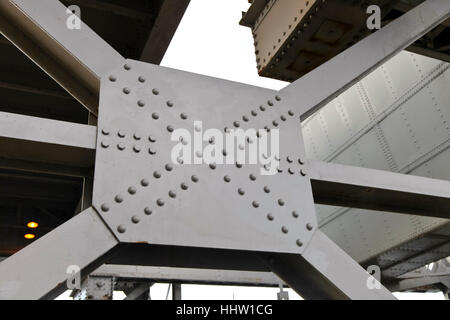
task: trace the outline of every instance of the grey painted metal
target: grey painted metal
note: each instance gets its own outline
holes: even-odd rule
[[[80,30],[67,28],[66,23],[69,17],[66,7],[58,1],[52,0],[9,0],[0,2],[0,32],[13,43],[71,94],[82,104],[96,115],[98,107],[98,98],[100,86],[100,79],[110,70],[122,61],[124,58],[87,26],[83,23]]]
[[[351,86],[413,42],[450,16],[450,2],[446,0],[428,0],[390,23],[380,30],[367,37],[348,49],[285,88],[280,93],[287,96],[290,102],[302,116],[304,120]]]
[[[316,203],[335,204],[342,206],[347,205],[356,208],[362,208],[374,210],[395,212],[450,219],[450,181],[439,180],[384,171],[315,161],[310,163],[308,171],[312,179],[314,199]]]
[[[172,163],[170,151],[177,142],[172,142],[167,127],[193,129],[193,120],[203,120],[203,129],[231,127],[235,121],[242,121],[241,128],[262,128],[283,113],[288,117],[280,132],[280,153],[295,159],[304,159],[303,147],[292,136],[301,137],[299,118],[288,115],[289,106],[280,101],[255,117],[250,115],[251,107],[256,110],[260,104],[268,100],[276,101],[274,93],[268,90],[133,61],[127,60],[125,67],[121,65],[110,73],[116,80],[111,82],[108,76],[102,83],[93,203],[121,241],[167,245],[229,249],[300,253],[302,248],[297,245],[297,239],[306,245],[312,233],[304,227],[309,223],[312,229],[316,227],[314,208],[309,179],[298,174],[293,175],[286,173],[270,176],[260,176],[261,165],[243,165],[241,169],[234,165],[219,165],[213,170],[207,165],[176,165]],[[253,119],[245,123],[241,120],[244,111],[242,106],[248,106],[246,114]],[[292,210],[299,210],[299,218],[293,218]],[[172,189],[176,194],[176,198],[171,198],[168,194]],[[238,194],[238,188],[245,189],[245,196]],[[185,191],[179,186],[185,182],[189,188]],[[276,218],[272,222],[266,217],[272,213]],[[256,182],[249,179],[251,173],[257,176]],[[228,184],[223,178],[227,175],[232,179]],[[286,204],[282,206],[277,202],[281,197]],[[265,185],[271,189],[270,194],[264,192]],[[164,201],[164,206],[158,205],[158,198]],[[257,209],[252,204],[255,200],[260,204]],[[290,228],[289,233],[282,232],[283,227]],[[155,156],[149,153],[150,148],[156,150]],[[133,223],[133,217],[139,218],[140,223]],[[105,205],[111,207],[107,211],[100,209]],[[128,88],[132,93],[124,94],[124,88]],[[188,121],[181,118],[182,113],[188,116]],[[146,79],[145,83],[138,82],[139,77]],[[155,172],[161,173],[161,178],[155,178]],[[123,198],[123,203],[115,200],[118,196]],[[198,178],[198,183],[191,180],[194,175]],[[148,140],[150,136],[157,140],[153,143]],[[144,179],[148,180],[148,186],[142,185]],[[139,106],[139,102],[146,103],[144,107]],[[173,107],[167,107],[168,102],[173,103]],[[159,115],[158,120],[154,119],[155,114]],[[167,165],[174,168],[167,171]],[[207,197],[204,190],[210,190]],[[200,93],[196,88],[204,88]]]
[[[135,283],[133,288],[129,291],[125,292],[126,296],[124,300],[151,300],[150,297],[150,290],[153,283],[149,282],[146,282],[142,283]]]
[[[428,290],[426,289],[439,284],[443,285],[448,289],[444,290],[444,295],[450,287],[450,258],[443,259],[421,268],[400,276],[396,279],[386,284],[391,291],[407,291],[417,289]]]
[[[47,164],[53,164],[60,165],[60,171],[70,172],[69,167],[76,168],[81,172],[81,168],[91,168],[94,164],[96,141],[96,127],[60,121],[27,116],[16,114],[0,112],[0,141],[2,162],[4,166],[10,165],[32,169],[30,158],[35,163],[44,163],[35,167],[38,171],[40,166],[41,171],[52,170]],[[20,163],[10,163],[15,160],[19,160]],[[76,170],[73,174],[77,175]]]
[[[0,299],[41,299],[54,298],[67,289],[66,282],[70,275],[67,269],[71,266],[78,266],[81,272],[89,272],[98,267],[98,263],[105,259],[105,255],[117,245],[118,241],[104,224],[94,209],[90,208],[70,220],[46,235],[0,263]]]
[[[306,299],[356,299],[360,300],[373,299],[378,299],[387,300],[395,298],[387,289],[380,284],[379,289],[371,289],[368,285],[369,278],[367,272],[356,262],[351,258],[322,232],[317,229],[312,239],[308,245],[306,250],[300,256],[292,255],[281,255],[275,256],[269,259],[269,263],[273,271],[293,289],[298,292]],[[308,277],[301,277],[300,274],[308,274]]]
[[[112,69],[102,78],[93,204],[100,212],[101,220],[94,209],[90,209],[0,264],[0,298],[24,297],[33,298],[47,297],[61,289],[62,270],[75,254],[75,262],[83,268],[106,261],[102,254],[109,253],[118,241],[151,247],[157,244],[182,248],[222,249],[255,254],[294,289],[307,298],[321,298],[392,299],[393,297],[385,288],[370,290],[366,284],[369,274],[317,228],[309,174],[301,169],[308,166],[298,115],[318,106],[322,106],[338,92],[422,34],[449,14],[450,6],[447,1],[429,0],[372,37],[361,46],[354,47],[327,65],[332,68],[325,73],[321,67],[305,78],[321,80],[322,94],[312,95],[300,111],[292,108],[296,101],[302,101],[298,82],[276,95],[271,91],[159,67],[129,60]],[[239,126],[245,128],[262,127],[284,116],[279,125],[280,131],[281,172],[273,176],[257,176],[255,181],[249,174],[256,174],[260,168],[255,165],[231,166],[208,166],[170,167],[170,128],[186,127],[186,119],[203,120],[205,129],[230,127],[249,114],[257,114]],[[35,255],[45,258],[37,270],[27,274],[25,281],[11,282],[9,277],[17,278],[23,270],[20,266]],[[346,65],[340,89],[334,73],[342,69],[332,67],[344,59],[354,62],[361,58],[364,50],[370,56],[364,64]],[[50,277],[40,277],[38,284],[30,282],[43,272],[50,272]],[[44,247],[64,252],[42,254]],[[70,242],[70,254],[62,248],[65,241]],[[246,189],[245,196],[239,195],[236,188]],[[417,24],[410,20],[419,16],[423,19]],[[382,54],[375,48],[378,44],[386,50]],[[224,175],[230,175],[232,184],[224,181]],[[289,155],[300,165],[293,165],[288,159]],[[269,195],[264,192],[264,185],[272,189]],[[81,241],[73,243],[74,233]],[[394,31],[397,36],[394,42],[390,34]],[[155,148],[156,154],[148,152],[149,148]],[[74,232],[71,236],[66,235],[69,230]],[[180,186],[186,182],[188,189]],[[263,103],[264,113],[259,106]]]
[[[101,276],[94,276],[90,275],[88,278],[86,288],[86,300],[112,300],[113,296],[114,287],[114,283],[113,278],[109,277]]]
[[[449,108],[450,96],[448,90],[450,83],[450,73],[449,64],[403,51],[327,105],[320,111],[302,123],[306,152],[309,158],[340,163],[345,165],[366,167],[381,170],[386,170],[437,179],[450,180],[448,165],[450,160],[449,143],[450,132],[447,124],[450,119]],[[404,252],[430,251],[437,244],[433,234],[442,235],[442,241],[450,234],[448,220],[422,216],[404,215],[394,215],[388,212],[368,212],[363,210],[320,205],[316,208],[321,229],[358,262],[364,262],[402,244],[401,249],[386,256],[387,265],[404,258]],[[434,256],[429,256],[428,261],[424,260],[422,265],[443,257],[436,254],[442,250],[437,250]],[[408,243],[419,237],[430,234],[430,240],[425,239]],[[423,245],[426,240],[430,245]],[[413,269],[421,265],[417,264]]]
[[[172,300],[182,300],[182,285],[179,283],[173,283],[172,286]]]
[[[182,282],[200,284],[232,285],[253,286],[278,286],[281,281],[274,273],[270,272],[243,271],[229,270],[200,269],[141,266],[119,265],[105,264],[93,272],[92,274],[106,275],[117,278],[130,279],[146,279],[152,282]]]

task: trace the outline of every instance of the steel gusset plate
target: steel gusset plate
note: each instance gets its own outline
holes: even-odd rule
[[[95,179],[93,199],[94,206],[120,241],[126,242],[287,253],[301,253],[308,243],[317,227],[310,181],[305,171],[305,156],[299,115],[274,91],[130,60],[124,64],[117,67],[101,82]],[[261,164],[219,164],[211,166],[207,164],[181,164],[171,162],[171,151],[177,142],[170,139],[174,129],[183,128],[195,135],[194,121],[202,121],[202,129],[216,128],[225,133],[226,128],[238,127],[244,129],[278,128],[280,145],[280,170],[274,175],[260,175]],[[244,147],[257,142],[249,139]],[[205,140],[203,147],[211,143]],[[199,156],[193,152],[192,158]]]

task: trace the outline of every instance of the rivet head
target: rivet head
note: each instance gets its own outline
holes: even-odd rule
[[[156,138],[152,136],[149,136],[148,140],[152,143],[156,142]]]
[[[132,91],[128,88],[126,87],[124,89],[123,87],[123,92],[124,94],[128,94]]]
[[[286,159],[288,163],[292,163],[293,161],[291,157],[289,155]]]
[[[272,214],[268,214],[267,217],[267,218],[269,221],[273,221],[274,220],[274,216]]]
[[[281,97],[277,95],[276,97],[275,95],[275,99],[278,101],[281,101]]]
[[[152,113],[152,118],[155,120],[159,119],[159,114],[157,113]]]
[[[224,175],[224,181],[228,183],[232,180],[231,179],[227,174],[225,177]]]
[[[254,110],[251,111],[252,116],[257,116],[257,112]]]
[[[259,107],[261,111],[265,111],[267,109],[265,107],[261,105],[260,107]]]
[[[267,186],[264,187],[264,192],[266,193],[270,193],[270,188]]]
[[[209,165],[210,169],[215,170],[216,168],[216,164],[214,163],[212,163]]]
[[[144,107],[145,105],[145,101],[141,100],[138,100],[137,105],[140,107]]]
[[[131,65],[127,64],[125,64],[124,67],[125,70],[131,70]]]
[[[249,176],[250,180],[255,181],[256,180],[256,176],[254,174],[250,174]]]
[[[156,150],[153,148],[149,148],[148,152],[150,152],[148,153],[152,155],[156,154]]]
[[[111,75],[110,74],[109,79],[111,82],[115,82],[117,79],[117,77],[113,75]]]
[[[195,183],[199,181],[199,178],[195,175],[194,174],[191,178],[194,183],[195,181]]]
[[[164,206],[164,200],[161,198],[160,197],[157,201],[157,205],[161,207]]]
[[[105,203],[101,205],[101,210],[104,212],[108,212],[110,210],[110,206],[106,203]]]
[[[123,143],[119,143],[117,146],[118,149],[122,151],[125,149],[125,145]]]
[[[302,161],[299,157],[298,162],[301,166],[302,165],[304,164],[303,159]]]
[[[187,114],[183,113],[181,113],[180,116],[181,119],[186,120],[188,118]]]
[[[173,170],[173,166],[170,164],[166,164],[165,167],[166,170],[170,172],[171,171]]]
[[[272,123],[275,127],[279,127],[277,126],[279,125],[277,121],[274,120]]]
[[[128,189],[128,193],[132,195],[136,194],[137,190],[134,186],[130,186]]]
[[[144,178],[144,179],[141,180],[141,184],[143,187],[147,187],[149,184],[149,180]]]
[[[188,189],[188,185],[186,183],[182,183],[181,185],[181,189],[183,190],[187,190]]]
[[[275,104],[273,102],[269,100],[267,103],[269,106],[273,106]]]
[[[242,197],[245,193],[245,192],[242,188],[240,188],[239,187],[238,192]]]
[[[168,194],[169,194],[169,197],[174,198],[176,197],[176,192],[172,190],[170,190]]]
[[[105,128],[102,129],[102,134],[105,135],[109,135],[110,133],[109,129]]]
[[[115,201],[118,203],[122,203],[124,199],[122,195],[118,194],[120,195],[116,195],[115,197]]]
[[[300,173],[302,176],[306,176],[306,172],[302,169],[301,168]]]
[[[159,94],[159,90],[155,88],[152,90],[152,92],[154,95],[158,95]]]
[[[144,213],[147,215],[151,215],[152,213],[152,211],[150,207],[146,207],[145,209],[144,207]]]
[[[259,207],[259,203],[257,201],[253,201],[252,204],[252,205],[254,208],[258,208]]]
[[[238,168],[242,168],[242,164],[241,164],[237,162],[236,163],[236,167]]]
[[[242,119],[244,122],[248,122],[249,120],[250,119],[246,116],[243,116]]]
[[[161,173],[158,171],[154,171],[153,176],[157,179],[161,178]]]
[[[138,133],[134,133],[133,138],[138,141],[139,140],[141,140],[141,135]]]
[[[124,138],[126,135],[124,131],[123,130],[119,130],[118,132],[118,136],[121,138]]]
[[[294,112],[291,110],[289,110],[288,113],[290,116],[294,116]]]
[[[287,120],[285,116],[283,115],[281,115],[280,118],[282,121],[286,121]]]
[[[137,216],[133,216],[131,219],[131,221],[135,224],[139,223],[140,222],[140,218]]]
[[[109,143],[105,141],[103,141],[102,140],[101,145],[103,148],[108,148],[109,147]]]
[[[238,121],[234,121],[233,125],[237,128],[240,127],[240,123]]]
[[[141,151],[141,147],[139,145],[135,145],[133,148],[133,150],[134,152],[139,153]]]
[[[138,79],[139,82],[144,83],[146,80],[147,79],[143,76],[140,76]]]
[[[174,130],[173,126],[170,125],[168,126],[167,127],[168,132],[173,132]]]
[[[296,242],[297,246],[302,247],[303,246],[303,242],[299,239],[297,239]]]
[[[289,174],[292,174],[290,175],[294,174],[294,169],[290,168],[288,170]]]
[[[120,225],[117,227],[117,231],[120,233],[125,233],[126,231],[126,227],[122,225]]]
[[[306,226],[307,230],[310,231],[314,228],[313,227],[312,224],[308,223]]]
[[[285,226],[284,225],[281,229],[283,233],[287,234],[288,232],[288,228]]]
[[[298,212],[294,211],[293,210],[292,215],[294,218],[298,218],[299,216]]]
[[[280,206],[284,206],[285,205],[285,201],[283,199],[279,199],[278,202],[278,203]]]
[[[174,105],[172,101],[167,101],[166,104],[168,107],[173,107],[173,105]]]

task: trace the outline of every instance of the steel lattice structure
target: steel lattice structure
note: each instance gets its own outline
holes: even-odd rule
[[[92,206],[0,264],[0,299],[32,299],[53,298],[64,290],[68,265],[79,265],[85,276],[112,257],[119,256],[120,263],[159,266],[256,271],[271,270],[305,298],[362,299],[394,299],[388,289],[370,289],[367,285],[368,273],[323,233],[317,226],[314,202],[410,214],[448,218],[450,213],[450,183],[445,181],[308,160],[305,154],[300,122],[380,65],[450,16],[450,2],[446,0],[428,0],[301,78],[279,92],[166,68],[123,58],[85,25],[77,33],[61,26],[66,17],[66,8],[57,1],[8,0],[0,3],[0,31],[93,113],[98,116],[97,128],[51,120],[8,114],[3,117],[4,137],[47,146],[53,152],[87,154],[95,150],[95,171]],[[258,165],[175,165],[170,160],[171,133],[175,128],[186,127],[187,119],[200,120],[209,128],[278,128],[280,132],[280,171],[274,176],[259,175]]]

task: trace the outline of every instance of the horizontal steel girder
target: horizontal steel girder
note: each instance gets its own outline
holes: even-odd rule
[[[179,250],[195,250],[200,255],[245,256],[252,261],[248,268],[272,270],[291,287],[306,298],[365,299],[394,299],[384,287],[373,289],[368,287],[369,274],[318,229],[314,208],[311,179],[322,181],[322,176],[307,173],[314,165],[306,159],[299,117],[304,117],[422,35],[450,14],[450,2],[443,0],[428,0],[405,15],[277,94],[267,90],[128,60],[109,69],[101,81],[93,207],[0,264],[0,297],[49,297],[63,280],[62,270],[73,261],[83,269],[107,260],[100,255],[109,253],[118,243],[154,251],[151,258],[164,260],[164,253],[174,248]],[[177,128],[188,128],[187,119],[204,121],[205,128],[218,128],[227,133],[226,127],[280,129],[280,165],[278,174],[270,176],[259,175],[260,166],[237,163],[233,165],[176,165],[171,162],[170,151],[174,145],[170,134]],[[47,257],[28,277],[43,275],[37,284],[22,278],[23,264],[38,255],[43,256]],[[186,266],[201,267],[204,262],[209,268],[214,261],[203,261],[184,255],[184,261],[171,257],[164,261],[170,266]],[[404,182],[382,185],[389,192],[409,193]],[[328,172],[327,181],[332,180],[352,184],[340,176]],[[70,244],[71,259],[66,259],[67,252],[59,254],[67,240]],[[371,175],[373,171],[355,168],[348,171]],[[355,185],[364,185],[368,182],[358,178]],[[82,237],[81,241],[74,243],[73,237]],[[363,205],[364,199],[358,199],[357,205]],[[57,254],[47,250],[54,247]],[[369,205],[375,200],[366,198]],[[244,145],[253,143],[248,139]]]
[[[0,112],[0,166],[6,168],[20,169],[26,171],[55,172],[65,175],[73,175],[78,176],[83,175],[93,168],[95,156],[96,138],[96,127],[92,126],[8,113]]]
[[[343,206],[366,209],[444,218],[450,218],[450,181],[440,180],[371,169],[321,162],[311,162],[309,170],[315,203]]]

